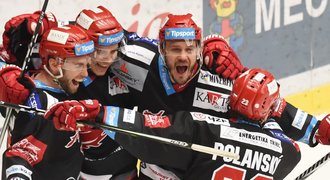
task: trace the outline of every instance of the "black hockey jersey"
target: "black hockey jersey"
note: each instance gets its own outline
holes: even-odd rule
[[[105,132],[99,129],[94,129],[89,131],[80,132],[80,138],[85,157],[85,159],[82,168],[82,172],[92,175],[107,175],[113,177],[126,173],[133,172],[128,176],[136,176],[136,170],[137,158],[131,155],[116,142],[107,136]],[[97,99],[102,105],[113,105],[131,108],[129,98],[129,91],[127,85],[122,82],[119,78],[115,76],[109,71],[103,76],[96,76],[91,72],[89,72],[89,76],[84,79],[76,94],[71,97],[73,99]]]
[[[111,69],[114,74],[129,86],[132,101],[137,105],[140,112],[145,112],[157,114],[161,113],[170,114],[180,110],[204,112],[205,113],[225,118],[229,117],[228,111],[229,97],[233,85],[233,81],[225,79],[218,75],[211,73],[203,66],[188,83],[176,91],[171,82],[169,76],[163,57],[158,51],[158,47],[156,42],[147,38],[142,38],[134,33],[127,35],[127,44],[120,49],[120,60],[112,65]],[[287,135],[293,139],[314,146],[316,142],[313,140],[318,121],[315,117],[287,103],[286,107],[278,107],[284,109],[281,118],[276,118],[276,120]]]
[[[240,154],[240,158],[237,161],[230,158],[216,156],[193,151],[138,137],[112,132],[112,137],[131,153],[149,164],[141,164],[142,168],[149,168],[148,173],[153,173],[154,179],[208,179],[221,180],[226,178],[236,180],[249,179],[283,179],[297,164],[300,160],[300,153],[299,146],[291,139],[284,134],[279,126],[275,121],[271,119],[262,127],[250,121],[240,119],[230,120],[197,112],[186,112],[181,111],[168,116],[144,115],[131,110],[111,106],[104,108],[104,111],[100,113],[98,121],[110,125],[137,132],[145,133],[182,141],[189,143],[193,143]],[[157,168],[153,163],[171,170],[169,173],[159,172]],[[149,167],[142,167],[145,165]]]
[[[83,155],[81,151],[81,145],[79,141],[79,134],[75,132],[61,131],[56,130],[52,120],[45,120],[42,116],[21,112],[20,112],[11,127],[10,134],[11,135],[9,147],[3,154],[3,166],[2,179],[42,180],[47,179],[55,180],[64,179],[77,179],[80,171],[83,160]],[[37,89],[29,96],[26,105],[33,108],[46,109],[56,102],[66,100],[67,96],[63,90],[58,89],[47,86],[40,81],[35,81]]]

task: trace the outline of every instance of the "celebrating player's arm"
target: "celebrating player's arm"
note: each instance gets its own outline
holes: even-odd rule
[[[297,141],[299,141],[309,145],[310,146],[316,146],[318,142],[324,144],[329,144],[329,141],[324,140],[330,138],[330,134],[326,134],[329,130],[330,123],[324,119],[322,121],[318,121],[315,116],[311,115],[296,107],[288,102],[284,98],[280,98],[275,109],[272,114],[272,116],[279,124],[285,133],[290,137]],[[203,51],[204,65],[211,71],[223,76],[234,80],[242,73],[249,69],[242,65],[238,56],[229,45],[227,41],[220,35],[210,35],[205,37],[203,43]],[[323,122],[320,125],[319,131],[316,133],[317,128],[319,122]],[[317,133],[317,136],[313,136]]]
[[[14,17],[7,21],[5,25],[5,30],[3,34],[3,42],[0,52],[2,61],[0,64],[0,86],[2,87],[0,90],[0,100],[12,103],[23,104],[34,87],[35,89],[35,85],[32,80],[28,75],[24,75],[23,78],[18,79],[18,77],[22,71],[20,67],[21,67],[25,59],[33,33],[34,33],[38,19],[40,15],[40,11],[36,11],[36,12],[28,14],[22,14]],[[45,31],[53,27],[57,27],[58,23],[55,17],[52,13],[46,13],[45,17],[42,19],[42,23],[39,30],[39,35],[37,41],[39,44],[41,38]],[[37,48],[32,50],[32,59],[31,64],[28,64],[30,70],[35,70],[39,68],[35,66],[40,65],[40,60]]]

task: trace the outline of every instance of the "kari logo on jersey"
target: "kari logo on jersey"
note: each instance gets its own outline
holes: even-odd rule
[[[229,97],[228,99],[229,95],[228,94],[224,94],[208,90],[199,88],[196,88],[195,91],[193,105],[194,107],[198,107],[204,109],[209,109],[213,110],[217,112],[226,112],[228,111]]]
[[[233,83],[234,82],[228,79],[223,78],[217,75],[211,74],[210,72],[202,70],[200,70],[198,81],[200,83],[213,86],[216,87],[223,88],[221,89],[226,89],[231,91],[232,89]]]
[[[221,126],[221,128],[220,137],[225,139],[232,140],[240,142],[257,146],[281,153],[282,153],[283,149],[282,148],[281,142],[280,140],[267,135],[262,133],[254,132],[250,132],[243,129],[239,129],[231,127],[223,126]]]
[[[109,86],[108,88],[109,94],[113,96],[119,94],[129,93],[129,90],[126,84],[121,81],[118,77],[108,77],[108,86]]]
[[[113,64],[112,63],[111,69],[114,74],[119,78],[127,85],[137,90],[142,91],[148,72],[147,70],[131,63],[129,63],[121,59],[118,59],[120,60]]]
[[[39,163],[43,159],[45,151],[46,151],[47,147],[48,146],[31,135],[19,141],[13,145],[11,149],[6,152],[6,156],[8,157],[12,157],[16,156],[22,158],[26,161],[32,166],[33,166]]]
[[[152,128],[166,128],[170,126],[171,124],[168,117],[167,116],[163,116],[164,112],[164,110],[162,110],[155,114],[147,110],[144,110],[143,113],[145,120],[145,126]]]
[[[82,131],[79,133],[82,146],[82,149],[88,149],[92,147],[100,147],[102,145],[102,141],[107,135],[103,132],[105,131],[101,130],[95,129],[96,130],[88,131]]]
[[[165,38],[166,40],[177,39],[196,39],[195,33],[195,29],[193,28],[168,28],[166,29],[165,30]]]
[[[210,124],[221,125],[231,126],[230,125],[229,120],[227,119],[222,118],[213,116],[206,114],[198,112],[190,112],[191,116],[192,116],[193,120],[201,121],[205,121]]]

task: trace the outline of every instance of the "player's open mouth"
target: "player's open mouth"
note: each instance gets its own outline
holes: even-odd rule
[[[186,72],[188,68],[188,66],[176,66],[176,71],[180,74],[182,74]]]
[[[76,80],[74,79],[73,78],[72,83],[74,86],[79,86],[79,83],[83,82],[83,79]]]

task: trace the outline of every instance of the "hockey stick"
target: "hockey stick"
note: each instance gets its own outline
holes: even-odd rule
[[[22,67],[22,70],[20,74],[19,79],[22,79],[28,68],[28,64],[29,64],[31,60],[31,56],[33,48],[37,40],[38,35],[41,24],[44,17],[45,13],[48,3],[49,0],[45,0],[43,4],[39,18],[34,32],[32,36],[31,41],[29,44],[27,53],[24,59]],[[7,130],[10,118],[12,115],[12,109],[8,109],[6,113],[6,115],[2,130],[0,136],[0,146],[1,148],[4,138],[5,134]]]
[[[301,180],[305,179],[315,172],[318,169],[328,161],[330,160],[330,152],[324,156],[319,160],[315,163],[302,173],[294,179],[297,180]]]
[[[108,125],[104,124],[102,124],[90,121],[80,121],[76,123],[82,125],[87,125],[98,128],[108,130],[114,131],[120,133],[126,134],[127,135],[140,137],[148,139],[167,144],[200,152],[218,156],[231,158],[237,160],[239,159],[239,155],[235,153],[220,150],[205,146],[200,145],[172,139],[157,136],[141,133],[128,130]],[[39,115],[43,115],[45,112],[45,110],[38,109],[32,108],[28,106],[20,105],[13,104],[0,101],[0,106],[9,107],[20,111],[32,113]]]
[[[152,140],[163,143],[175,146],[182,148],[184,148],[208,154],[215,155],[223,157],[231,158],[237,160],[239,159],[239,155],[235,153],[220,150],[209,147],[191,143],[186,142],[178,140],[171,139],[158,136],[141,133],[124,129],[104,124],[94,122],[90,121],[79,121],[78,124],[88,125],[94,127],[101,128],[99,129],[109,130],[128,135],[133,136],[141,137],[147,139]]]

